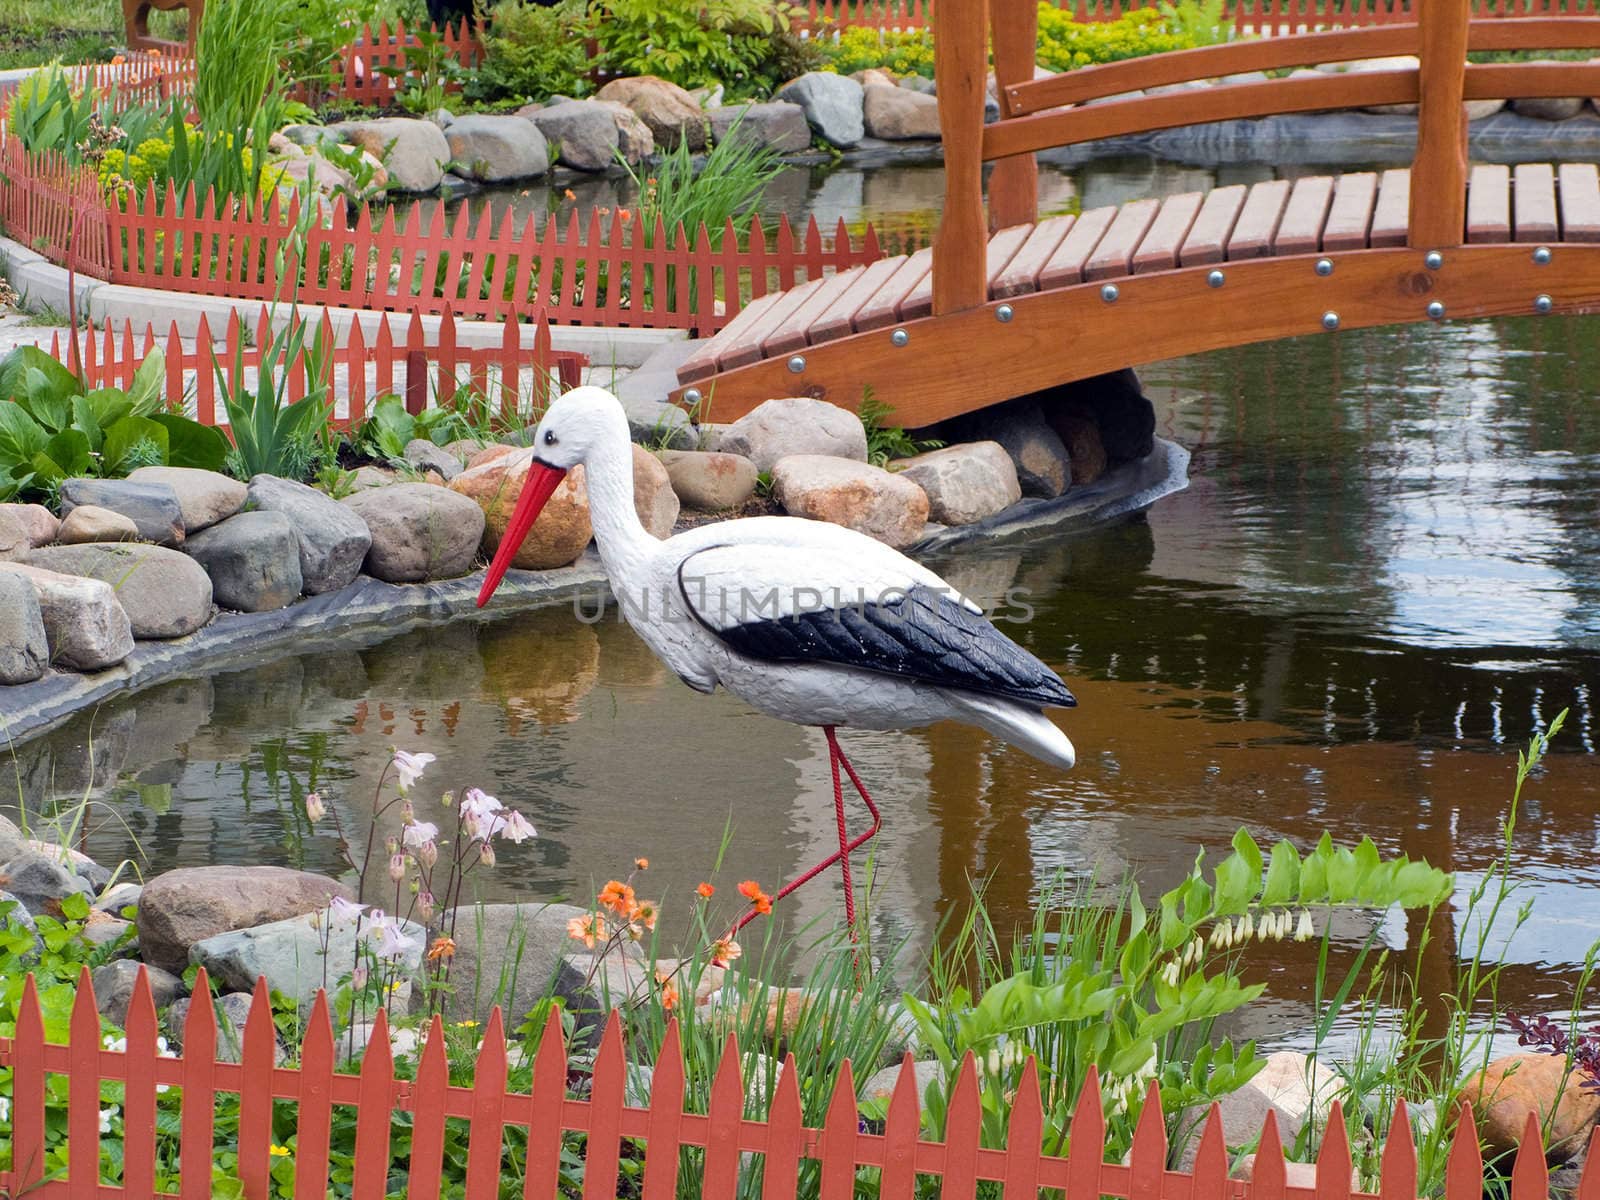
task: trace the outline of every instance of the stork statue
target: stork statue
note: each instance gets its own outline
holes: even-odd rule
[[[972,724],[1056,767],[1072,768],[1075,748],[1042,710],[1077,703],[1056,673],[994,628],[978,608],[930,570],[868,536],[831,524],[798,518],[766,516],[709,524],[660,540],[647,532],[636,515],[629,427],[617,397],[598,387],[579,387],[554,400],[538,425],[529,473],[477,599],[486,605],[543,507],[571,467],[584,465],[594,534],[606,575],[630,626],[688,687],[708,694],[720,685],[765,715],[823,729],[829,750],[838,832],[838,850],[781,888],[772,899],[781,899],[837,862],[842,870],[847,924],[856,934],[850,855],[879,832],[882,816],[836,738],[838,726],[880,730],[919,728],[946,719]],[[852,838],[847,832],[841,766],[872,817],[871,827]],[[734,932],[755,915],[753,908],[733,928]]]

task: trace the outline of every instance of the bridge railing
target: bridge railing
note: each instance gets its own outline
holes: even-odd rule
[[[1412,168],[1409,244],[1431,248],[1459,245],[1464,238],[1467,116],[1463,100],[1600,95],[1600,64],[1569,62],[1469,63],[1471,51],[1573,50],[1600,47],[1600,12],[1573,10],[1562,15],[1473,17],[1465,0],[1420,0],[1414,22],[1299,34],[1162,54],[1032,79],[1037,14],[1032,0],[944,0],[934,48],[946,166],[946,202],[934,249],[934,311],[956,311],[986,302],[984,255],[972,253],[990,230],[1036,219],[1036,150],[1172,127],[1285,113],[1409,103],[1419,104],[1417,149]],[[1124,94],[1231,75],[1414,54],[1421,66],[1244,82],[1153,94]],[[995,75],[1002,119],[984,125],[986,66],[983,51],[990,28],[991,8]],[[982,173],[985,162],[997,163],[990,181],[990,213],[985,218]]]

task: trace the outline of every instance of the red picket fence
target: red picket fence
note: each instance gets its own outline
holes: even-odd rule
[[[405,87],[404,79],[384,73],[384,68],[404,68],[418,42],[416,35],[400,20],[391,27],[386,21],[375,28],[367,24],[355,39],[340,51],[334,88],[341,99],[382,108],[393,104],[397,93]],[[437,27],[429,27],[430,32],[442,37],[444,47],[457,62],[470,68],[481,61],[483,49],[476,31],[463,23],[447,27],[441,34]],[[451,84],[447,90],[456,91],[460,88]]]
[[[74,997],[65,1044],[48,1042],[33,976],[25,982],[14,1039],[0,1039],[0,1067],[12,1067],[12,1167],[0,1175],[0,1195],[194,1200],[211,1195],[219,1099],[237,1097],[237,1174],[246,1200],[267,1200],[273,1193],[274,1103],[294,1106],[293,1193],[320,1200],[328,1193],[335,1110],[355,1110],[352,1200],[381,1200],[390,1189],[396,1117],[408,1127],[407,1196],[440,1196],[446,1138],[466,1138],[465,1200],[495,1200],[521,1170],[520,1195],[541,1200],[562,1196],[563,1154],[582,1154],[584,1200],[619,1196],[619,1160],[644,1143],[641,1200],[670,1200],[679,1190],[684,1148],[702,1151],[698,1194],[706,1200],[734,1200],[743,1168],[759,1172],[764,1200],[795,1200],[801,1170],[815,1164],[815,1193],[823,1200],[851,1200],[861,1171],[874,1171],[881,1200],[909,1200],[930,1176],[947,1200],[975,1197],[980,1180],[1002,1183],[1006,1199],[1036,1200],[1040,1188],[1061,1189],[1070,1200],[1374,1200],[1417,1200],[1418,1158],[1403,1100],[1382,1153],[1378,1192],[1352,1189],[1352,1154],[1337,1101],[1320,1150],[1314,1187],[1290,1186],[1275,1114],[1267,1114],[1250,1183],[1230,1180],[1220,1118],[1214,1106],[1203,1132],[1192,1174],[1166,1170],[1168,1150],[1157,1086],[1151,1085],[1126,1163],[1105,1163],[1106,1121],[1098,1077],[1092,1068],[1071,1120],[1068,1156],[1042,1153],[1043,1112],[1036,1063],[1028,1061],[1014,1099],[1005,1148],[982,1146],[979,1084],[972,1055],[963,1060],[948,1106],[945,1142],[921,1136],[918,1090],[909,1054],[902,1066],[881,1132],[868,1131],[860,1121],[851,1064],[844,1062],[820,1129],[804,1124],[794,1056],[784,1063],[766,1121],[748,1119],[738,1046],[729,1037],[704,1112],[687,1111],[679,1027],[670,1024],[654,1068],[648,1107],[625,1102],[626,1060],[616,1014],[604,1029],[587,1100],[568,1095],[569,1059],[559,1014],[553,1012],[534,1053],[530,1092],[508,1091],[508,1045],[498,1007],[486,1027],[470,1087],[450,1085],[442,1024],[433,1019],[414,1080],[398,1079],[382,1012],[356,1073],[339,1072],[328,1003],[318,994],[294,1068],[274,1065],[277,1043],[266,983],[258,981],[235,1064],[217,1061],[219,1031],[211,1002],[189,1006],[180,1056],[159,1053],[157,1017],[147,977],[141,969],[129,1009],[125,1048],[106,1049],[87,968]],[[1470,1111],[1464,1108],[1449,1155],[1443,1200],[1482,1200],[1483,1164]],[[1511,1173],[1509,1200],[1547,1200],[1549,1180],[1537,1120],[1531,1115]],[[101,1163],[101,1083],[123,1084],[120,1170]],[[65,1077],[65,1167],[55,1173],[44,1170],[51,1143],[46,1106],[51,1077]],[[1576,1195],[1591,1198],[1600,1186],[1593,1156]],[[158,1089],[181,1087],[181,1115],[158,1102]],[[507,1156],[509,1129],[526,1130],[526,1151]],[[211,994],[203,970],[196,981],[197,998]],[[581,1149],[562,1135],[584,1134]]]
[[[107,210],[94,172],[70,164],[60,154],[28,155],[18,140],[6,138],[0,129],[0,232],[56,263],[102,279],[109,272]]]
[[[430,394],[443,403],[463,387],[490,399],[498,394],[502,415],[510,422],[525,421],[551,398],[553,383],[565,390],[579,385],[587,355],[552,349],[549,323],[542,311],[534,316],[532,345],[524,345],[524,328],[515,312],[504,317],[500,346],[461,346],[454,316],[446,311],[434,336],[429,337],[419,312],[412,312],[404,337],[397,341],[386,319],[370,341],[360,322],[353,322],[341,345],[325,312],[320,329],[331,350],[322,380],[348,409],[334,424],[353,425],[366,418],[368,398],[403,394],[409,411],[419,415],[428,405]],[[52,356],[73,366],[90,386],[130,386],[136,370],[155,347],[165,352],[167,397],[192,396],[192,416],[205,425],[218,425],[218,369],[230,390],[237,382],[237,367],[241,362],[246,372],[257,372],[274,336],[269,310],[263,306],[251,338],[236,313],[232,314],[219,347],[203,314],[192,349],[186,349],[175,321],[163,337],[149,324],[139,339],[130,320],[122,328],[89,326],[75,339],[53,335],[49,349]],[[291,403],[308,393],[308,376],[303,352],[292,365],[286,392]]]

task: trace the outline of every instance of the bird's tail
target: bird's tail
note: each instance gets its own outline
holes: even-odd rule
[[[966,711],[971,721],[1000,739],[1021,749],[1045,763],[1064,769],[1071,769],[1075,762],[1075,750],[1070,740],[1040,709],[997,698],[965,693],[956,697],[957,701]]]

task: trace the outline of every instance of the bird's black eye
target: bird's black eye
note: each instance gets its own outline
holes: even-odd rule
[[[544,441],[546,445],[552,446],[558,443],[558,439],[553,431],[546,430],[544,437]]]

